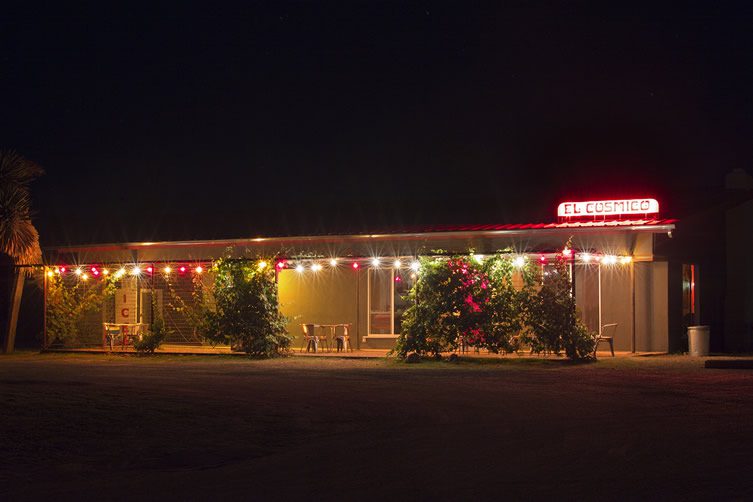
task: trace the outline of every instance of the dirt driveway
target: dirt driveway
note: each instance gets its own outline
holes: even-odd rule
[[[676,357],[622,359],[575,366],[556,362],[516,361],[406,365],[382,360],[291,359],[272,361],[248,361],[243,358],[162,356],[155,358],[91,355],[19,355],[0,357],[0,493],[3,499],[334,499],[522,499],[753,498],[753,371],[704,370],[700,360]]]

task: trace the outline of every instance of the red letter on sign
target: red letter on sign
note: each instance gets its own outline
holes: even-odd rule
[[[121,309],[121,316],[124,317],[129,317],[129,308],[125,308]]]

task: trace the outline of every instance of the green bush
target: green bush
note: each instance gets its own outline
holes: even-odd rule
[[[199,330],[203,337],[213,344],[223,343],[239,348],[251,356],[262,357],[270,357],[288,354],[293,337],[286,332],[286,319],[279,311],[277,288],[273,266],[262,267],[259,262],[227,258],[215,262],[212,271],[215,275],[213,292],[214,298],[213,305],[204,311]]]
[[[142,354],[153,354],[157,348],[161,345],[167,335],[164,322],[161,316],[156,316],[151,326],[150,330],[139,338],[133,340],[133,346],[137,353]]]
[[[534,352],[563,353],[572,359],[588,358],[592,354],[595,338],[578,319],[566,259],[560,255],[553,268],[544,275],[539,264],[526,261],[515,268],[513,256],[496,254],[481,260],[472,255],[443,258],[420,258],[420,270],[416,282],[407,296],[410,305],[403,313],[401,329],[394,351],[401,358],[412,352],[420,354],[436,354],[457,349],[462,344],[496,353],[517,351],[524,343]],[[523,281],[516,288],[512,279],[516,270],[520,272]]]

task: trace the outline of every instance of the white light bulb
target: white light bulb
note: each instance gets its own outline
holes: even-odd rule
[[[525,263],[525,257],[521,256],[517,256],[513,261],[513,265],[517,268],[521,268],[524,267]]]
[[[420,267],[420,263],[417,261],[413,261],[410,266],[411,270],[415,272],[417,272],[418,271]]]
[[[379,267],[380,263],[380,262],[379,258],[373,258],[371,262],[371,265],[374,267]]]
[[[395,260],[393,264],[395,268],[400,268],[402,264],[400,260],[398,259],[396,260]]]
[[[137,266],[133,268],[131,272],[132,275],[136,276],[141,274],[141,269]]]
[[[304,271],[304,266],[302,264],[298,264],[295,268],[296,272],[301,273]]]
[[[76,268],[74,272],[76,275],[81,276],[83,272],[81,268]]]
[[[322,265],[318,263],[316,263],[311,266],[312,271],[317,272],[321,270],[322,269]]]
[[[590,254],[588,253],[582,253],[580,256],[581,260],[586,263],[590,262],[592,258]]]
[[[332,258],[329,262],[330,266],[335,267],[336,267],[338,263],[336,259]]]

